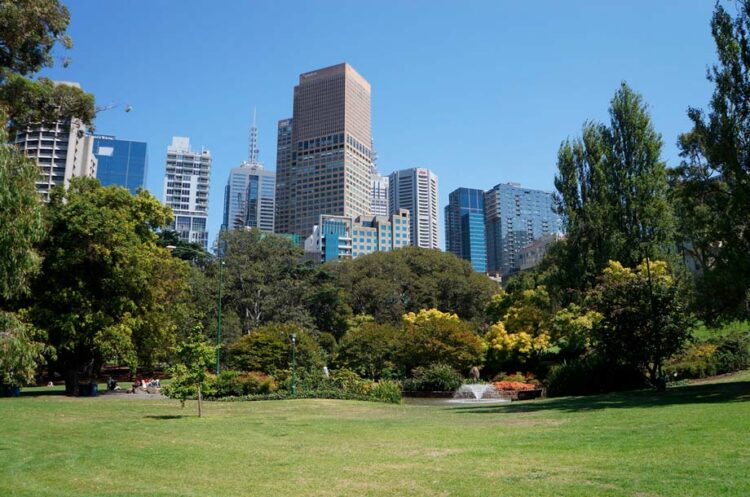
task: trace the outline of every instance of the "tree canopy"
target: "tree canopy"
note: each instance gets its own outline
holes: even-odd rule
[[[661,157],[662,138],[654,129],[647,108],[641,96],[623,82],[610,103],[610,125],[592,122],[585,122],[581,138],[563,141],[558,154],[558,173],[555,178],[557,210],[563,218],[567,238],[550,253],[556,260],[557,286],[584,291],[594,285],[597,276],[610,260],[616,260],[627,266],[633,266],[645,256],[654,257],[663,256],[673,248],[673,221],[668,195],[667,169]]]
[[[428,250],[415,247],[406,247],[390,252],[378,252],[347,261],[330,264],[330,270],[336,276],[338,284],[347,292],[350,305],[354,314],[370,314],[379,322],[400,323],[402,315],[408,312],[418,312],[422,309],[432,308],[455,313],[463,319],[469,320],[482,317],[484,308],[493,294],[499,292],[499,285],[484,275],[474,272],[469,262],[459,259],[455,255],[435,250]]]
[[[700,275],[698,305],[708,319],[716,319],[722,316],[747,318],[750,313],[750,215],[750,149],[747,145],[750,138],[750,0],[737,1],[735,18],[718,1],[711,22],[711,30],[716,46],[718,63],[712,66],[707,78],[715,86],[707,111],[691,107],[687,113],[694,127],[680,138],[683,161],[674,173],[676,194],[675,200],[681,215],[680,229],[687,255],[699,262]]]

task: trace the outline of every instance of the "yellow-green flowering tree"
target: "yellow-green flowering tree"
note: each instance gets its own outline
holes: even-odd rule
[[[442,312],[436,309],[423,309],[416,313],[408,313],[403,316],[404,331],[398,347],[398,362],[404,373],[409,374],[415,367],[423,367],[433,364],[440,363],[449,365],[457,371],[467,374],[472,366],[482,366],[486,349],[486,345],[482,339],[472,328],[470,324],[462,320],[455,314]]]
[[[510,361],[523,363],[551,347],[551,322],[552,316],[550,298],[544,286],[539,286],[533,289],[523,290],[511,295],[504,293],[495,297],[488,308],[488,315],[492,318],[500,317],[490,328],[485,337],[491,351],[491,360],[501,362]]]

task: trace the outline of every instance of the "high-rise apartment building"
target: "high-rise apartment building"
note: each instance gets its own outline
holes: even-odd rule
[[[553,198],[550,192],[528,189],[514,183],[497,185],[485,194],[485,210],[488,269],[490,273],[506,276],[518,271],[521,266],[520,253],[523,248],[546,235],[555,235],[561,232],[561,222],[559,216],[553,211]]]
[[[410,240],[412,245],[424,248],[439,249],[438,218],[438,180],[437,175],[428,169],[420,168],[414,168],[393,172],[389,178],[389,209],[392,214],[402,209],[410,210],[411,220]]]
[[[93,153],[94,138],[88,134],[88,129],[79,118],[74,117],[53,123],[33,123],[26,126],[19,131],[15,138],[15,144],[29,157],[35,160],[42,171],[36,183],[37,190],[46,202],[49,198],[49,194],[52,188],[57,185],[68,186],[71,178],[76,177],[95,177],[97,170],[97,160]],[[65,85],[80,88],[79,83],[63,81],[55,81],[54,85]]]
[[[244,227],[254,227],[266,232],[273,232],[274,228],[276,179],[274,171],[267,171],[259,160],[259,152],[257,146],[257,130],[254,116],[249,138],[248,160],[244,161],[240,166],[232,169],[229,176],[225,190],[222,230],[229,230]]]
[[[384,216],[357,217],[322,215],[318,224],[313,227],[312,234],[305,240],[305,252],[307,258],[320,262],[349,259],[379,251],[390,251],[409,245],[410,215],[408,210],[402,209],[390,217]]]
[[[449,194],[449,203],[445,208],[445,240],[446,250],[466,260],[470,261],[474,270],[480,272],[487,272],[487,259],[485,229],[484,190],[465,188],[458,188]]]
[[[182,241],[197,243],[208,249],[208,242],[207,219],[209,187],[211,167],[211,156],[209,150],[192,151],[188,137],[173,137],[171,145],[167,147],[166,170],[164,184],[164,191],[165,203],[173,209],[175,220],[169,228],[178,233]]]
[[[376,216],[385,216],[389,215],[389,176],[380,175],[377,170],[373,167],[372,172],[372,196],[371,198],[372,214]]]
[[[276,215],[276,232],[307,235],[323,214],[354,217],[371,215],[371,179],[372,153],[370,84],[349,65],[344,63],[300,75],[298,84],[294,89],[293,119],[280,121],[278,131]]]
[[[35,124],[26,126],[17,133],[15,143],[26,156],[35,160],[39,166],[41,174],[36,183],[36,189],[45,201],[49,201],[49,194],[52,188],[57,185],[68,186],[71,178],[76,177],[95,177],[97,172],[97,160],[93,153],[94,138],[87,134],[87,129],[80,119],[75,118],[48,124]]]
[[[115,185],[127,188],[131,193],[135,194],[139,188],[144,188],[147,171],[147,144],[143,142],[120,140],[110,135],[94,135],[93,152],[98,161],[96,176],[103,186]]]

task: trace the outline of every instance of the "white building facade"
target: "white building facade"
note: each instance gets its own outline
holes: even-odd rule
[[[15,143],[26,156],[35,160],[41,169],[41,174],[36,183],[37,190],[45,201],[49,201],[49,193],[54,186],[61,185],[67,188],[72,177],[96,177],[97,169],[97,160],[93,153],[94,137],[87,134],[87,128],[77,117],[64,121],[47,124],[28,125],[17,133]]]
[[[209,189],[211,166],[211,156],[209,150],[203,149],[199,152],[191,150],[189,138],[185,137],[173,137],[171,145],[167,147],[166,169],[164,183],[164,193],[165,203],[173,209],[175,220],[169,228],[178,233],[182,241],[196,243],[208,250],[208,235],[207,226]]]
[[[439,249],[438,198],[438,176],[427,168],[412,168],[394,172],[389,177],[389,210],[392,215],[402,209],[409,210],[411,226],[410,235],[411,244],[418,247],[432,249]]]
[[[379,174],[377,170],[373,166],[372,173],[372,201],[371,199],[373,216],[387,216],[390,214],[389,205],[389,177]]]

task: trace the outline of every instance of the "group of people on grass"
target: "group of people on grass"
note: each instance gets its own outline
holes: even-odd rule
[[[133,384],[132,389],[132,393],[136,393],[137,389],[141,388],[145,390],[149,388],[154,388],[159,389],[161,385],[160,386],[160,381],[158,378],[150,379],[146,378],[142,379],[137,377]]]

